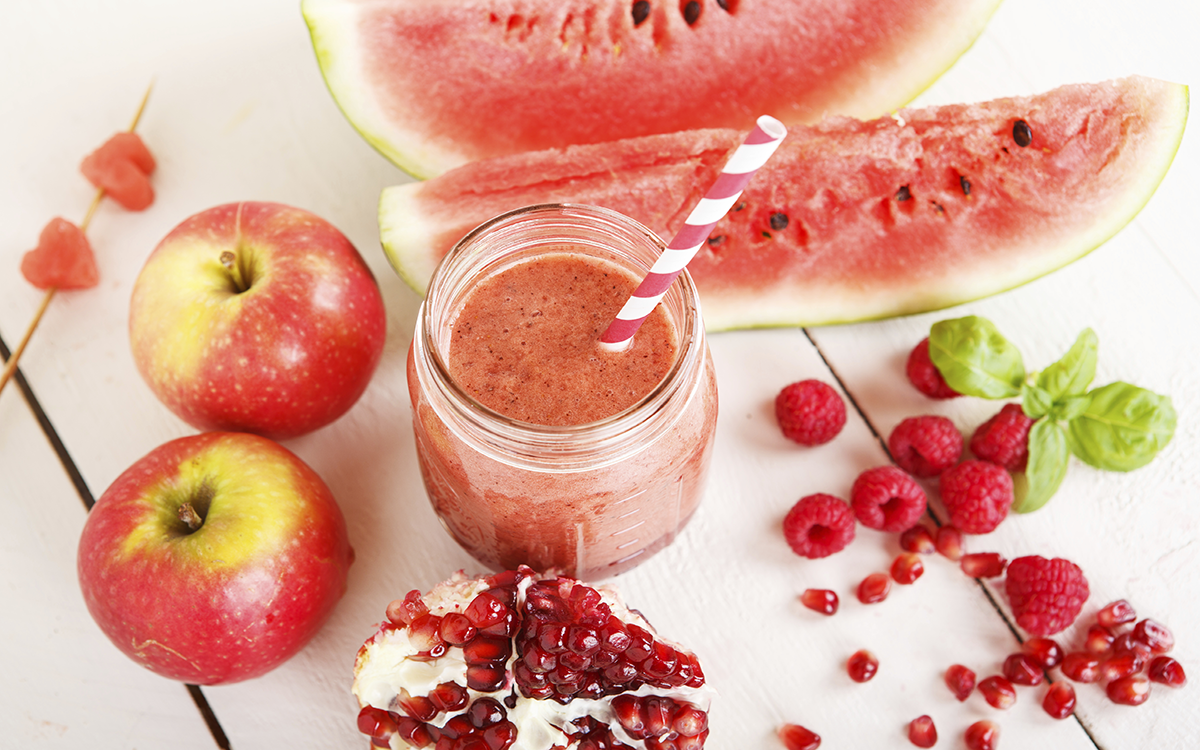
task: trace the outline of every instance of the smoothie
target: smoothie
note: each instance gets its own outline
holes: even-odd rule
[[[571,252],[571,248],[551,248],[545,255],[520,263],[483,282],[470,296],[455,322],[449,360],[450,376],[477,401],[515,420],[544,425],[579,425],[608,417],[635,404],[663,380],[677,356],[675,335],[665,311],[657,308],[643,324],[631,344],[621,352],[606,351],[598,344],[600,336],[636,287],[639,280],[613,264]]]
[[[660,243],[624,217],[588,207],[540,207],[532,216],[518,212],[503,224],[463,259],[451,254],[436,276],[421,312],[407,368],[417,452],[426,489],[437,515],[454,538],[478,560],[498,570],[524,565],[590,579],[604,578],[632,567],[671,542],[696,509],[701,498],[714,435],[717,406],[715,379],[690,278],[682,277],[623,352],[603,351],[598,339],[662,247]],[[551,233],[533,230],[545,223],[547,210],[557,217]],[[513,240],[534,232],[532,243]]]

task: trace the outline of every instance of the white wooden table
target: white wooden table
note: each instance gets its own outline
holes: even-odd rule
[[[419,300],[390,270],[378,245],[375,207],[380,188],[407,179],[363,142],[337,110],[320,77],[296,0],[210,0],[203,2],[8,0],[0,27],[0,301],[0,337],[14,347],[42,296],[17,273],[19,260],[52,215],[80,221],[93,193],[76,171],[81,157],[127,123],[149,82],[155,90],[139,129],[159,159],[156,204],[136,215],[105,204],[90,227],[103,279],[95,290],[57,295],[22,362],[23,383],[0,398],[0,744],[16,747],[175,748],[362,747],[349,685],[354,654],[391,598],[476,565],[442,532],[427,504],[415,464],[403,365]],[[1107,245],[1062,271],[1012,292],[938,314],[843,327],[728,333],[711,338],[723,401],[712,483],[701,511],[676,545],[618,581],[624,592],[664,633],[696,649],[721,697],[712,714],[711,748],[780,747],[772,732],[787,720],[820,732],[828,748],[907,748],[904,727],[920,713],[934,716],[945,747],[960,747],[965,726],[982,717],[1001,724],[1003,748],[1192,748],[1200,746],[1200,686],[1156,690],[1144,707],[1115,707],[1096,685],[1078,687],[1077,718],[1054,722],[1039,707],[1044,688],[1021,688],[1016,707],[1001,714],[976,696],[959,705],[940,682],[943,669],[957,661],[989,675],[1018,644],[1000,608],[944,558],[927,559],[927,575],[875,607],[860,606],[851,593],[857,580],[887,565],[897,551],[895,538],[863,530],[847,551],[815,563],[792,556],[778,531],[781,517],[799,496],[819,491],[845,495],[858,472],[886,460],[880,441],[902,417],[922,413],[946,413],[967,434],[999,405],[974,399],[934,404],[904,381],[903,358],[936,319],[975,312],[993,319],[1036,368],[1054,361],[1087,325],[1102,342],[1097,384],[1120,378],[1172,396],[1180,419],[1175,441],[1147,468],[1125,475],[1099,472],[1076,461],[1051,505],[968,543],[970,550],[1069,557],[1082,567],[1093,586],[1085,617],[1118,596],[1175,630],[1177,658],[1200,680],[1200,272],[1195,202],[1200,195],[1200,142],[1193,122],[1165,182],[1139,217]],[[75,578],[75,547],[89,496],[98,496],[119,473],[159,443],[193,432],[158,403],[135,371],[126,337],[130,287],[147,254],[167,231],[192,212],[236,199],[274,200],[310,209],[344,229],[376,270],[389,311],[389,339],[380,369],[360,404],[338,423],[287,444],[320,472],[341,502],[358,555],[346,597],[315,642],[275,672],[250,682],[199,691],[216,721],[206,721],[189,689],[140,669],[111,646],[87,615]],[[1136,73],[1200,84],[1200,10],[1187,1],[1006,0],[979,41],[919,102],[978,100]],[[857,408],[840,438],[820,449],[797,449],[779,436],[769,405],[781,385],[810,376],[840,383]],[[801,608],[795,596],[807,586],[835,588],[843,610],[828,620]],[[843,672],[846,656],[865,646],[883,663],[873,682],[854,685]],[[1082,634],[1069,630],[1061,639],[1077,646]]]

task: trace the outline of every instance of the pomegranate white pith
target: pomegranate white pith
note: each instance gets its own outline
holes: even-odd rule
[[[707,713],[712,695],[694,654],[660,638],[641,616],[624,605],[615,591],[524,569],[471,579],[460,572],[423,596],[415,591],[388,606],[388,619],[357,653],[353,691],[360,704],[359,728],[377,746],[394,748],[427,747],[436,750],[699,750],[707,737]]]

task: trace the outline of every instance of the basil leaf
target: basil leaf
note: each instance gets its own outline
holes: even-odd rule
[[[1023,361],[1019,352],[987,319],[976,316],[968,316],[963,318],[941,321],[930,327],[930,358],[951,388],[962,394],[992,399],[1006,399],[1019,395],[1025,375]]]
[[[1026,384],[1022,390],[1022,407],[1025,414],[1031,418],[1037,419],[1049,413],[1054,404],[1053,399],[1050,393],[1036,385]]]
[[[1037,385],[1046,391],[1056,400],[1067,397],[1085,394],[1095,375],[1098,352],[1098,338],[1092,329],[1088,328],[1081,332],[1072,346],[1062,358],[1040,372],[1036,381]]]
[[[1065,430],[1056,422],[1049,419],[1038,419],[1031,428],[1028,437],[1028,464],[1023,478],[1018,474],[1014,483],[1015,499],[1012,507],[1015,512],[1025,513],[1040,509],[1053,496],[1066,476],[1070,454]]]
[[[1068,436],[1071,451],[1082,460],[1098,468],[1116,471],[1129,471],[1147,464],[1172,439],[1176,425],[1176,414],[1170,398],[1123,382],[1116,382],[1093,390],[1086,410],[1068,423]]]
[[[1074,419],[1084,413],[1091,403],[1091,394],[1085,394],[1062,398],[1054,402],[1049,412],[1051,417],[1064,423]]]

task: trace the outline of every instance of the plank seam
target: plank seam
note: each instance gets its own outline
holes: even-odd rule
[[[879,444],[890,462],[896,464],[887,444],[874,424],[867,416],[855,397],[811,334],[806,326],[801,330],[839,387],[846,395],[855,411]],[[994,594],[981,579],[974,579],[976,584],[1002,620],[1019,645],[1024,644],[1024,639],[1005,613]],[[1079,717],[1076,712],[1072,716],[1089,741],[1099,750],[1103,750],[1087,726]],[[931,504],[927,504],[926,514],[938,528],[945,524],[934,514]]]
[[[89,511],[95,505],[95,499],[90,489],[22,372],[19,365],[13,374],[13,381],[18,387],[75,488],[86,510]],[[186,688],[210,732],[216,745],[222,750],[232,750],[228,738],[199,686],[187,684]],[[1,335],[0,338],[0,359],[7,362],[12,353]]]

